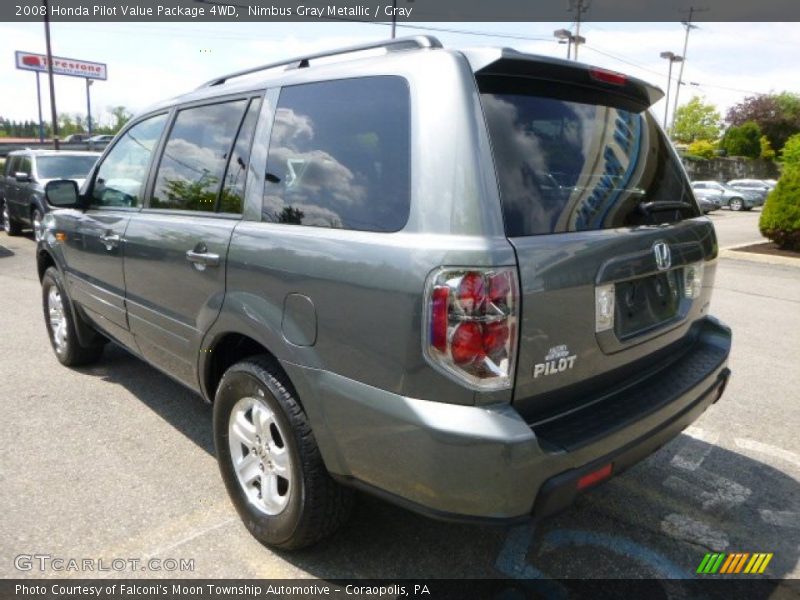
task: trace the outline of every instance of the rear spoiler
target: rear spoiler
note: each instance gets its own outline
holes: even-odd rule
[[[646,109],[665,96],[661,89],[640,79],[620,73],[581,63],[550,57],[519,52],[510,48],[489,48],[463,51],[478,81],[507,76],[518,77],[544,84],[550,83],[566,85],[617,97],[641,111]]]

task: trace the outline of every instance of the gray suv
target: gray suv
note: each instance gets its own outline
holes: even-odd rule
[[[45,200],[45,185],[52,179],[72,179],[81,185],[100,153],[44,150],[22,150],[10,152],[7,157],[4,170],[0,175],[0,206],[3,228],[8,235],[18,235],[26,225],[33,230],[36,240],[40,238],[42,218],[51,209]]]
[[[38,257],[47,330],[58,359],[68,367],[97,360],[107,340],[115,341],[214,403],[214,436],[221,473],[234,505],[254,537],[271,546],[299,549],[329,535],[347,519],[356,488],[436,518],[511,523],[564,509],[580,493],[621,472],[665,444],[721,397],[727,381],[731,331],[708,314],[718,246],[712,223],[701,215],[680,162],[649,109],[662,92],[638,80],[585,65],[503,49],[448,51],[432,38],[420,36],[305,57],[220,77],[184,96],[158,104],[134,119],[111,143],[80,190],[70,181],[48,185],[49,202],[65,207],[48,215]]]

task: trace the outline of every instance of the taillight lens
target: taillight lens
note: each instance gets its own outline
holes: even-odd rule
[[[485,269],[440,269],[429,277],[426,287],[425,310],[424,354],[434,367],[474,389],[489,391],[511,387],[516,349],[519,296],[516,268]]]

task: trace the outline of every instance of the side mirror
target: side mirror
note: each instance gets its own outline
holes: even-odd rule
[[[30,174],[23,172],[16,172],[14,175],[16,181],[20,183],[26,183],[32,180]]]
[[[79,195],[77,183],[72,180],[52,180],[45,185],[45,195],[48,203],[54,207],[63,208],[74,208],[79,206]]]

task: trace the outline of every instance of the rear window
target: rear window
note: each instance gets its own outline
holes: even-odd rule
[[[558,97],[549,97],[543,89],[532,95],[510,78],[501,86],[493,83],[490,91],[482,90],[481,99],[490,134],[500,189],[507,236],[511,237],[603,229],[669,222],[699,215],[690,187],[666,140],[649,112],[634,112],[615,106],[581,101],[582,92],[577,90],[565,98],[562,87]]]

